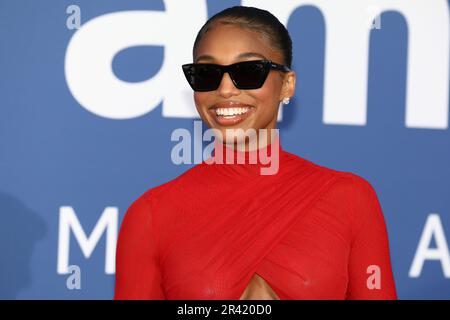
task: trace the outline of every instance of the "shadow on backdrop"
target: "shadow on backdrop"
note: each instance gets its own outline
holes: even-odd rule
[[[2,219],[0,226],[0,250],[1,254],[0,261],[0,299],[16,299],[19,291],[31,285],[31,260],[34,247],[37,241],[43,238],[47,232],[47,227],[42,218],[35,212],[26,207],[22,202],[15,198],[4,193],[0,193],[0,211]]]

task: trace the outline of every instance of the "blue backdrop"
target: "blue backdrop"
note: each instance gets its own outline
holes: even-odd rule
[[[174,178],[196,163],[177,165],[171,161],[171,151],[176,142],[171,141],[171,133],[179,127],[193,131],[192,94],[181,76],[181,63],[190,62],[193,37],[206,18],[228,6],[256,4],[276,14],[288,28],[293,39],[294,67],[298,77],[295,97],[283,111],[279,126],[284,149],[324,166],[356,173],[367,179],[376,189],[387,222],[394,275],[400,299],[450,299],[450,293],[450,132],[448,128],[449,56],[449,10],[447,0],[409,1],[369,1],[357,0],[311,1],[278,1],[273,11],[269,1],[169,1],[149,0],[118,1],[104,0],[64,1],[0,0],[0,299],[111,299],[114,291],[114,247],[120,223],[127,208],[143,192]],[[365,41],[353,38],[365,24],[351,21],[363,13],[371,23],[366,51],[357,49]],[[378,10],[384,12],[374,20],[370,14]],[[352,32],[335,34],[350,27]],[[342,59],[342,66],[332,59]]]

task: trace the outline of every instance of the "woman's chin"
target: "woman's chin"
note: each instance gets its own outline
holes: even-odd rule
[[[258,132],[257,129],[251,128],[215,128],[215,131],[219,134],[218,138],[220,142],[225,143],[229,145],[242,145],[256,143],[257,141]]]

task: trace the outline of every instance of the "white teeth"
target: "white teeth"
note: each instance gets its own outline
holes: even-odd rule
[[[217,115],[226,116],[232,116],[245,113],[249,110],[249,107],[243,107],[241,108],[216,108],[215,111]]]

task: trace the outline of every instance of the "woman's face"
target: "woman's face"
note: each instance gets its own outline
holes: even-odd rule
[[[245,135],[232,131],[233,135],[232,141],[227,140],[226,129],[241,129],[245,130],[254,129],[257,135],[260,129],[276,129],[278,110],[280,101],[284,98],[293,96],[295,88],[295,75],[293,71],[287,73],[271,70],[262,87],[257,89],[249,90],[243,90],[235,87],[228,73],[225,73],[219,86],[215,91],[203,92],[194,92],[194,98],[197,110],[205,123],[211,128],[219,130],[225,142],[230,143],[238,142],[240,144],[244,141]],[[259,33],[232,25],[223,25],[219,24],[208,31],[198,44],[194,53],[194,63],[214,63],[224,65],[245,61],[266,59],[278,63],[283,63],[282,53],[278,50],[272,49],[270,43]],[[247,112],[227,119],[217,114],[230,107],[243,108],[239,111],[243,111],[248,108]],[[260,145],[264,144],[268,141],[259,141]]]

